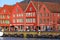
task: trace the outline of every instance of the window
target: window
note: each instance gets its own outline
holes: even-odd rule
[[[44,23],[46,23],[46,19],[44,19]]]
[[[24,20],[21,18],[16,20],[18,21],[16,22],[21,22],[21,24]]]
[[[5,20],[3,20],[2,22],[4,25],[5,21]]]
[[[58,13],[58,16],[60,16],[60,13]]]
[[[13,17],[22,17],[24,15],[22,14],[13,14]]]
[[[49,14],[48,13],[44,13],[44,16],[49,16]]]
[[[5,18],[5,15],[2,15],[2,18]]]
[[[33,23],[31,22],[35,23],[35,18],[27,18],[26,21],[28,23]]]
[[[16,19],[13,19],[13,23],[16,23]]]
[[[35,15],[35,13],[31,13],[33,14],[34,17]]]
[[[19,16],[23,16],[23,14],[19,14]]]
[[[40,19],[40,25],[42,23],[42,19]]]
[[[15,17],[15,14],[13,14],[13,17]]]
[[[25,26],[21,25],[20,26],[20,31],[23,31],[23,27]]]
[[[7,15],[7,18],[10,18],[10,15]]]
[[[17,19],[17,24],[19,21],[19,19]]]
[[[2,20],[0,20],[0,24],[2,24]]]
[[[5,23],[8,24],[11,22],[9,20],[5,20]]]
[[[34,19],[36,18],[33,18],[33,22],[34,24],[36,20]]]
[[[30,13],[26,13],[26,16],[30,16]]]
[[[16,8],[16,12],[18,12],[18,8]]]
[[[30,11],[32,11],[32,7],[30,7]]]
[[[4,14],[6,12],[5,8],[4,10]]]
[[[35,13],[26,13],[26,16],[31,16],[29,17],[35,16]]]
[[[40,16],[42,16],[42,13],[40,13]]]
[[[20,23],[21,22],[25,21],[23,19],[19,19]]]
[[[47,19],[47,22],[49,22],[49,19]]]
[[[0,18],[2,18],[2,15],[0,13]]]
[[[16,14],[18,18],[19,15],[20,14]]]
[[[30,22],[31,24],[32,20],[31,18],[27,18],[26,21],[26,22]]]
[[[56,16],[56,13],[54,13],[54,16]]]

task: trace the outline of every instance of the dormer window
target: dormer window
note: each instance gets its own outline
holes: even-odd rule
[[[32,7],[30,7],[30,11],[32,11]]]
[[[4,14],[6,12],[5,8],[4,10]]]

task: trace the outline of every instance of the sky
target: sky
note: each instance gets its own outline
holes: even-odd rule
[[[4,4],[11,5],[16,4],[16,2],[20,2],[24,0],[0,0],[0,7],[3,7]]]

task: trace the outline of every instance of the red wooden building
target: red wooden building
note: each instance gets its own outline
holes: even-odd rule
[[[0,7],[0,30],[1,28],[5,30],[3,31],[35,31],[37,29],[39,31],[59,31],[60,29],[60,5],[58,3],[44,2],[39,2],[31,1],[28,3],[18,3],[18,2],[14,5],[5,5],[2,7]]]

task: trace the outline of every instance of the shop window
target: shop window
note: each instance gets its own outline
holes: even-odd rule
[[[38,30],[39,32],[41,28],[39,27],[41,26],[38,26]]]
[[[56,31],[56,29],[55,25],[54,25],[52,30],[55,31]]]
[[[40,28],[41,30],[40,26],[36,26],[35,30],[37,31],[41,31]]]
[[[40,31],[46,31],[46,26],[43,25],[41,28],[42,30]]]
[[[34,26],[30,26],[32,27],[32,30],[30,31],[35,31],[35,30]]]
[[[15,30],[13,31],[18,32],[19,31],[18,28],[18,26],[15,26],[14,28]]]
[[[14,32],[14,26],[10,26],[10,31],[13,32]]]
[[[25,26],[21,25],[20,26],[20,31],[23,31],[23,27]]]
[[[0,33],[2,31],[2,27],[0,25]]]
[[[26,31],[31,31],[31,30],[30,26],[27,26]]]
[[[4,27],[4,31],[7,32],[9,31],[8,27]]]

